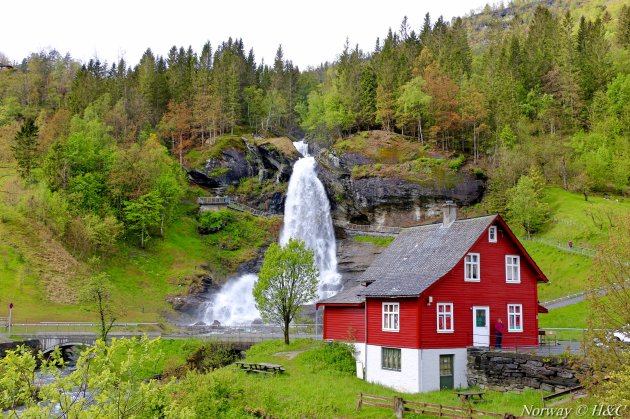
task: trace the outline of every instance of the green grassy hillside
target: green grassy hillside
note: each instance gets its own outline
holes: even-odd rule
[[[614,227],[614,218],[626,214],[630,213],[630,200],[617,196],[610,196],[605,198],[601,196],[589,196],[587,202],[582,195],[565,191],[558,187],[549,187],[547,191],[547,201],[551,208],[553,215],[552,220],[544,231],[538,237],[551,240],[555,240],[565,244],[571,240],[575,245],[593,248],[598,244],[607,239],[609,230]]]
[[[122,309],[119,320],[138,321],[156,321],[170,309],[166,296],[186,293],[199,274],[208,273],[217,281],[222,281],[241,263],[254,257],[260,247],[276,237],[279,230],[279,221],[260,219],[245,214],[235,213],[235,225],[212,235],[202,236],[197,233],[197,220],[190,214],[191,206],[182,206],[180,216],[166,229],[164,238],[154,237],[145,250],[132,243],[122,242],[115,253],[101,260],[96,267],[90,268],[86,262],[75,258],[42,226],[34,226],[32,222],[18,212],[3,206],[0,221],[0,317],[5,316],[5,310],[10,302],[14,303],[14,322],[64,321],[87,321],[96,318],[78,302],[78,291],[92,271],[103,271],[109,274],[113,288],[113,300]]]

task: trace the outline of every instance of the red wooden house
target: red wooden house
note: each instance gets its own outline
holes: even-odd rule
[[[361,277],[359,284],[317,304],[324,309],[324,339],[353,342],[357,350],[358,373],[368,380],[410,392],[423,392],[443,388],[466,387],[467,347],[493,347],[496,342],[495,323],[501,318],[503,323],[502,346],[506,348],[517,346],[536,346],[538,342],[538,313],[546,311],[537,302],[537,283],[547,279],[500,216],[493,215],[456,221],[456,207],[452,204],[446,204],[443,223],[407,228],[374,261]]]

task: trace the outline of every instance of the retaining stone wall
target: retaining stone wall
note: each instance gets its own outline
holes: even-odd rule
[[[547,391],[560,391],[580,384],[568,360],[560,357],[534,355],[475,349],[468,349],[468,385],[500,390],[519,390],[527,388],[541,389]]]

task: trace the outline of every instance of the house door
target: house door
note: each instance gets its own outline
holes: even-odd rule
[[[440,389],[454,389],[454,380],[453,355],[440,355],[439,359],[440,377]]]
[[[489,307],[485,307],[473,306],[473,346],[478,347],[489,347],[490,341],[490,330]]]

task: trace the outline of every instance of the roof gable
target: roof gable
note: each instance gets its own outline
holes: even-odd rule
[[[532,258],[501,216],[497,215],[496,217],[497,221],[504,229],[508,236],[518,249],[527,262],[528,262],[536,273],[538,282],[543,282],[547,283],[548,279]]]
[[[500,216],[494,215],[454,221],[449,227],[445,227],[441,224],[436,224],[414,227],[403,230],[387,249],[380,254],[360,278],[362,282],[374,282],[360,291],[360,295],[367,296],[417,296],[451,270],[464,256],[490,224]],[[518,242],[510,231],[514,240]],[[520,248],[525,251],[519,243]]]

